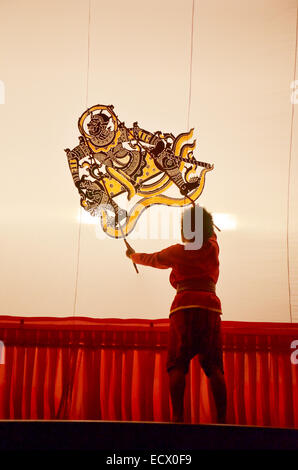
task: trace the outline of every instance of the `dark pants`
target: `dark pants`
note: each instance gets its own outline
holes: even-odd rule
[[[188,372],[190,360],[195,356],[199,355],[200,364],[208,378],[214,371],[219,369],[223,374],[223,367],[221,329],[221,318],[219,313],[199,308],[188,308],[190,309],[179,310],[173,313],[170,317],[170,323],[168,349],[167,369],[169,372],[172,368],[177,367],[184,369],[184,374]]]

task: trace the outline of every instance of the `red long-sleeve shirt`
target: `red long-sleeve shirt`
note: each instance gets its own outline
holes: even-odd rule
[[[213,281],[216,285],[219,274],[219,258],[218,260],[219,250],[216,234],[214,234],[197,250],[186,250],[183,244],[176,244],[158,252],[150,254],[142,253],[135,253],[130,256],[134,263],[157,268],[162,269],[172,268],[169,280],[172,286],[176,289],[179,282],[191,279]],[[178,310],[188,308],[199,307],[221,313],[221,302],[215,293],[204,291],[186,290],[176,293],[170,309],[170,315]]]

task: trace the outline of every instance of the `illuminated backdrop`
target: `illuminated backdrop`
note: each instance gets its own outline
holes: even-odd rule
[[[112,104],[128,127],[136,121],[144,129],[178,134],[195,128],[196,159],[215,164],[199,202],[215,214],[215,221],[222,230],[219,234],[221,273],[217,289],[223,305],[223,320],[264,321],[283,321],[298,320],[298,247],[297,243],[298,217],[298,128],[295,60],[297,0],[197,1],[192,15],[192,1],[170,0],[91,1],[83,0],[43,1],[33,0],[0,2],[0,66],[1,200],[1,314],[37,316],[80,316],[158,318],[167,316],[174,292],[168,282],[169,271],[140,267],[138,276],[126,256],[123,241],[106,238],[85,212],[78,214],[78,197],[70,177],[64,149],[76,145],[78,134],[76,120],[88,106],[98,103]],[[137,251],[152,252],[177,242],[181,209],[153,207],[147,210],[139,226],[129,239]]]

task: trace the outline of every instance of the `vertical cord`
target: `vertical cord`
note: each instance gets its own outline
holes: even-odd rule
[[[289,224],[290,216],[289,218],[290,208],[290,191],[291,171],[292,155],[293,133],[294,113],[294,109],[295,103],[292,103],[291,118],[290,141],[289,153],[288,174],[288,183],[287,206],[287,232],[286,236],[287,256],[288,285],[289,305],[290,321],[293,322],[292,314],[291,293],[290,271],[289,248]],[[295,50],[293,80],[295,84],[296,76],[297,52],[298,23],[298,7],[297,5],[296,22],[296,29]]]
[[[192,78],[193,58],[193,49],[194,29],[194,18],[195,0],[192,0],[192,10],[191,31],[191,36],[190,55],[190,59],[189,80],[189,87],[188,108],[187,130],[189,129],[190,115],[191,104],[192,94]]]
[[[193,49],[194,29],[194,18],[195,0],[192,0],[192,5],[191,26],[191,30],[190,51],[190,56],[189,77],[189,92],[188,101],[187,122],[187,131],[189,130],[190,116],[191,103],[192,95],[192,85],[193,53]],[[185,213],[184,209],[186,198],[185,196],[184,200],[184,204],[182,213]],[[192,200],[192,205],[194,206],[195,204]]]
[[[189,87],[188,96],[187,117],[187,125],[186,130],[188,130],[189,129],[190,113],[192,93],[192,70],[193,48],[193,33],[194,27],[195,5],[195,0],[192,0],[191,21],[191,27],[190,44],[190,48],[189,69]],[[182,212],[183,215],[185,211],[184,206],[185,208],[186,195],[184,198],[184,202]],[[195,205],[194,201],[191,200],[193,206]]]
[[[78,236],[77,259],[77,266],[76,271],[75,288],[74,297],[73,312],[73,316],[75,316],[76,312],[77,298],[78,288],[79,266],[80,257],[81,237],[81,220],[82,216],[81,213],[82,209],[80,205],[79,218]],[[88,102],[89,82],[90,48],[90,34],[91,12],[91,0],[89,0],[88,17],[88,22],[87,45],[87,62],[86,85],[86,100],[85,104],[87,110],[88,106]]]
[[[88,106],[88,101],[89,95],[88,97],[89,89],[89,75],[90,55],[90,33],[91,13],[91,0],[89,0],[88,17],[88,33],[87,52],[87,65],[86,84],[86,109]]]

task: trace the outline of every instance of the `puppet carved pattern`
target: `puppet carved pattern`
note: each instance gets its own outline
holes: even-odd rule
[[[74,183],[77,188],[81,198],[81,206],[93,216],[101,216],[102,229],[110,236],[114,238],[120,238],[129,234],[135,226],[140,216],[144,210],[154,204],[162,204],[170,206],[182,207],[190,203],[189,196],[194,201],[198,199],[204,188],[206,173],[214,168],[211,164],[197,161],[192,154],[197,142],[187,143],[193,137],[193,128],[187,133],[181,133],[176,138],[173,134],[159,132],[151,133],[139,127],[136,121],[131,128],[127,128],[124,123],[120,122],[114,111],[114,106],[96,105],[85,111],[79,119],[78,126],[81,134],[79,138],[79,145],[71,149],[65,149],[69,166]],[[123,193],[127,193],[127,200],[138,199],[128,212],[119,206],[115,199]],[[174,184],[180,192],[180,198],[171,197],[163,193]],[[204,168],[197,174],[198,167]]]

